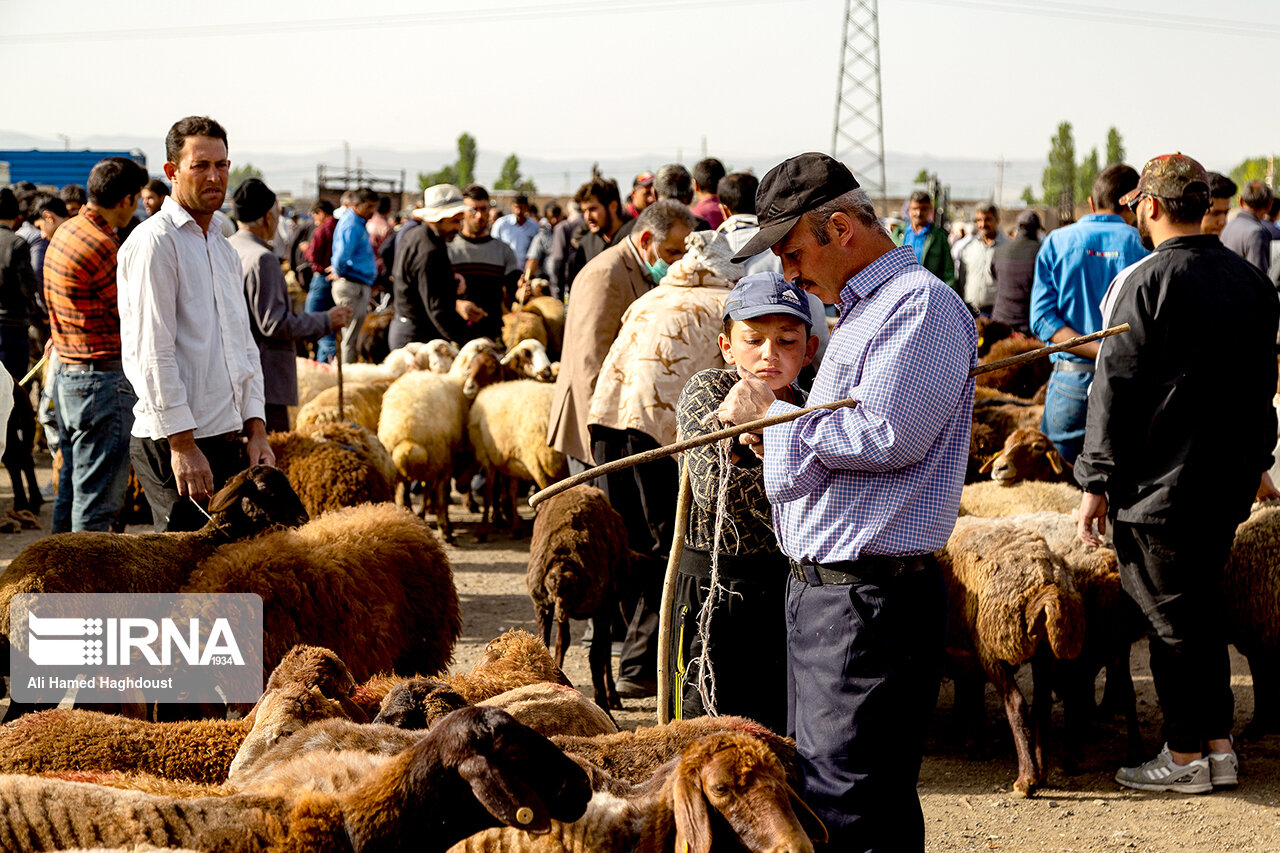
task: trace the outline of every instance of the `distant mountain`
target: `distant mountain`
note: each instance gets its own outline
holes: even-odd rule
[[[901,198],[920,186],[912,182],[922,168],[938,175],[943,184],[950,186],[953,200],[991,199],[996,190],[997,168],[995,161],[892,152],[886,152],[887,195]],[[317,164],[324,163],[329,170],[341,170],[345,154],[338,146],[303,151],[293,147],[265,150],[237,150],[233,141],[231,156],[235,164],[251,163],[262,171],[268,183],[280,190],[304,197],[314,192]],[[403,168],[407,192],[417,190],[417,173],[434,171],[457,159],[455,150],[409,150],[375,147],[350,151],[350,167],[362,166],[382,177],[393,177]],[[593,161],[585,158],[559,159],[521,155],[521,174],[534,180],[543,193],[568,195],[589,177]],[[163,140],[121,135],[103,135],[73,139],[76,149],[140,149],[145,153],[150,171],[159,176],[164,158]],[[1024,186],[1039,192],[1043,160],[1007,160],[1004,165],[1003,202],[1016,207]],[[639,154],[598,159],[602,173],[616,179],[625,194],[634,175],[671,161],[670,155]],[[63,148],[62,140],[0,129],[0,149]],[[508,152],[478,151],[475,177],[489,186],[497,178]],[[784,157],[774,156],[721,157],[730,170],[750,169],[760,176]],[[691,166],[696,158],[686,157],[686,164]]]

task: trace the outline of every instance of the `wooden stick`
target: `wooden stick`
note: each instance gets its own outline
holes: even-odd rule
[[[851,398],[809,407],[728,427],[669,445],[657,448],[597,466],[554,484],[530,496],[529,506],[536,506],[539,502],[592,479],[631,467],[750,432],[759,432],[767,427],[791,421],[814,412],[856,406],[858,402]],[[1042,357],[1130,330],[1127,323],[998,361],[974,367],[968,375],[975,376]]]
[[[44,368],[48,361],[48,356],[44,355],[22,378],[18,383],[21,387],[28,382],[40,371]]]
[[[338,407],[339,423],[345,423],[344,404],[344,389],[342,363],[342,340],[343,332],[342,327],[334,330],[336,348],[335,357],[337,376],[338,402]]]
[[[671,618],[674,606],[677,571],[682,557],[688,524],[690,506],[692,501],[689,467],[686,461],[681,474],[672,543],[664,579],[660,612],[657,670],[657,717],[659,725],[668,723],[671,718],[670,706],[671,702],[670,673],[668,669],[672,642]]]

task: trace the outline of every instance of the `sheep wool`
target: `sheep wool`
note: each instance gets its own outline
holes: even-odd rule
[[[546,438],[554,385],[530,380],[517,380],[495,384],[480,390],[470,408],[468,424],[468,434],[478,464],[489,470],[495,470],[521,480],[532,481],[542,490],[567,475],[566,456],[547,445]]]
[[[295,430],[309,425],[352,422],[371,431],[376,432],[382,405],[382,397],[393,380],[387,379],[366,383],[351,383],[344,375],[343,400],[344,405],[341,418],[338,411],[338,390],[336,386],[325,389],[298,409]]]
[[[510,690],[478,704],[503,709],[523,724],[545,736],[564,735],[589,737],[616,733],[618,728],[608,714],[579,691],[569,686],[544,682]]]
[[[387,502],[393,499],[392,487],[370,456],[358,448],[305,436],[295,432],[277,433],[268,436],[278,467],[283,471],[301,500],[309,515],[316,517],[327,511],[367,503]]]
[[[1073,513],[1079,506],[1084,492],[1069,483],[1053,483],[1038,481],[1022,481],[1008,487],[992,480],[964,485],[962,492],[959,515],[994,518],[1046,511],[1058,513]]]

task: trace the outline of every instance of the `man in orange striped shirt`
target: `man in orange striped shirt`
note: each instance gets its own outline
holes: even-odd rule
[[[55,381],[54,399],[58,414],[60,447],[63,453],[53,517],[53,532],[108,529],[123,501],[128,478],[130,433],[136,394],[123,373],[116,279],[118,241],[114,230],[129,223],[149,175],[144,168],[128,158],[112,157],[95,164],[88,182],[88,204],[56,231],[45,254],[44,289],[54,346],[60,362]]]

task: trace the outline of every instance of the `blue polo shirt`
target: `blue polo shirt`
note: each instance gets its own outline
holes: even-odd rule
[[[922,260],[925,243],[933,227],[931,222],[918,232],[908,223],[904,231],[904,237],[903,244],[910,247],[913,251],[918,262]]]
[[[373,284],[377,276],[377,268],[368,234],[366,221],[350,210],[339,221],[335,229],[333,240],[331,265],[338,276],[369,285]]]
[[[1083,335],[1098,331],[1102,328],[1101,302],[1109,284],[1121,270],[1140,260],[1148,254],[1136,229],[1116,214],[1089,214],[1076,223],[1052,231],[1044,239],[1037,256],[1030,305],[1031,332],[1046,342],[1060,329],[1069,326]],[[1067,353],[1055,353],[1052,360],[1089,361],[1081,357]]]

